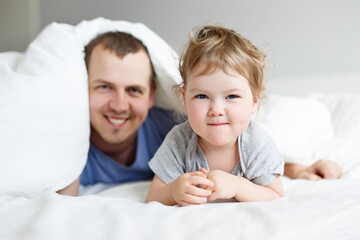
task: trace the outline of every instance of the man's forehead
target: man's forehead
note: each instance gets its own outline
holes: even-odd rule
[[[118,81],[125,85],[150,85],[152,77],[152,69],[151,65],[150,60],[146,52],[142,50],[136,53],[130,53],[122,58],[118,56],[115,52],[108,49],[98,48],[96,47],[90,59],[90,62],[88,70],[89,76],[89,81],[101,80],[108,82],[114,82]]]
[[[118,51],[115,49],[108,48],[105,44],[101,43],[94,47],[91,53],[90,52],[89,62],[93,59],[97,59],[97,58],[99,55],[110,54],[115,56],[121,60],[130,55],[141,55],[141,58],[144,60],[142,61],[150,62],[151,64],[151,59],[147,52],[144,48],[141,48],[136,52],[129,51],[129,52]]]
[[[147,82],[141,81],[129,80],[131,81],[126,81],[119,79],[111,79],[97,78],[93,78],[89,77],[89,81],[91,84],[102,85],[112,85],[125,88],[139,88],[144,89],[149,88],[149,84]]]

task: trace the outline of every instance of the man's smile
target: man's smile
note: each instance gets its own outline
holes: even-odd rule
[[[114,126],[116,127],[120,127],[123,126],[127,119],[128,118],[117,118],[106,116],[105,116],[109,123]]]

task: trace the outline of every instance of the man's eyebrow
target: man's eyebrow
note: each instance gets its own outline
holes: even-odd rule
[[[145,91],[146,89],[146,87],[142,85],[134,84],[136,85],[130,85],[126,87],[128,88],[132,88],[139,89],[141,91]]]
[[[91,82],[93,84],[97,84],[95,85],[99,84],[114,85],[114,83],[113,82],[102,79],[98,78],[100,79],[96,79]],[[127,89],[132,88],[133,88],[137,89],[141,91],[146,91],[147,87],[140,84],[133,84],[135,85],[130,85],[126,86]]]
[[[96,79],[91,82],[94,83],[99,84],[97,83],[103,84],[101,83],[112,84],[110,82],[103,79]]]

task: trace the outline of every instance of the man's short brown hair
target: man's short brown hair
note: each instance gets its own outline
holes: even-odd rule
[[[140,52],[140,50],[144,50],[149,57],[151,66],[152,74],[150,79],[150,83],[153,83],[155,79],[155,73],[150,56],[146,47],[141,41],[130,34],[116,31],[117,32],[107,32],[99,35],[93,39],[86,45],[84,50],[85,54],[85,63],[88,70],[91,54],[94,48],[99,45],[102,45],[104,49],[107,49],[113,52],[120,58],[124,58],[127,54]]]

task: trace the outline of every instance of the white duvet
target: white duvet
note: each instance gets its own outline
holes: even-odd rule
[[[360,239],[360,179],[328,180],[313,182],[302,180],[292,180],[284,179],[285,197],[271,202],[240,203],[236,202],[218,203],[210,203],[197,206],[183,207],[176,206],[170,207],[154,202],[147,204],[143,203],[150,182],[142,182],[122,185],[111,188],[96,195],[87,195],[79,197],[71,197],[63,196],[53,193],[44,193],[32,199],[4,197],[0,198],[0,239],[87,239],[236,239]]]

